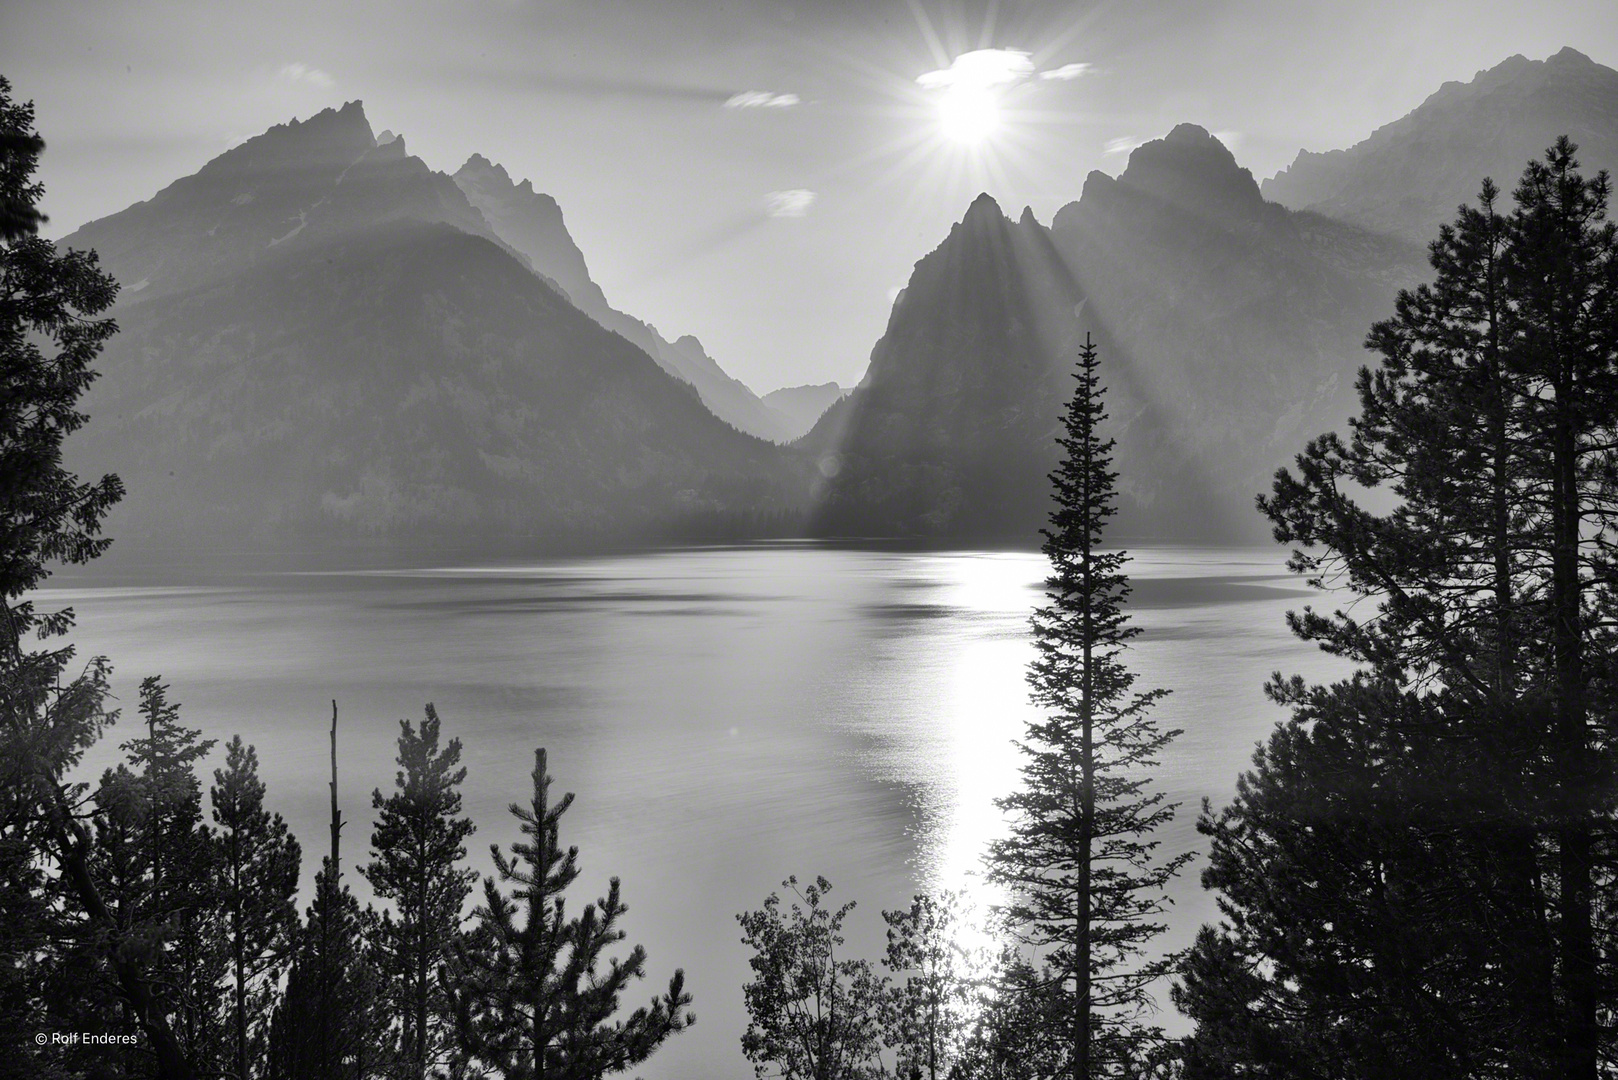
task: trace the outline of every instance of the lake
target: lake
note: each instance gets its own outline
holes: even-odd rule
[[[856,899],[849,942],[874,961],[882,954],[881,909],[905,906],[917,889],[951,888],[992,903],[978,876],[984,844],[1002,828],[992,800],[1017,784],[1019,756],[1012,744],[1031,715],[1023,674],[1032,655],[1027,623],[1046,568],[1038,553],[858,550],[788,543],[420,569],[218,575],[61,573],[46,592],[77,610],[80,654],[111,657],[119,701],[132,714],[141,677],[161,674],[188,723],[223,741],[238,732],[258,747],[270,807],[286,817],[305,848],[305,890],[328,842],[328,722],[336,699],[346,879],[363,898],[372,788],[392,789],[398,721],[435,702],[446,736],[463,740],[474,866],[489,871],[488,845],[516,839],[508,803],[528,800],[535,747],[546,746],[557,789],[578,794],[561,839],[580,848],[582,871],[570,908],[605,894],[609,876],[621,876],[629,941],[647,946],[649,978],[626,1002],[638,1006],[683,966],[699,1021],[636,1071],[650,1080],[740,1080],[752,1076],[738,1043],[746,1022],[740,990],[749,970],[734,914],[757,906],[788,875],[829,877],[835,901]],[[1170,854],[1200,846],[1193,823],[1201,800],[1227,801],[1256,744],[1283,715],[1261,692],[1273,670],[1325,678],[1341,663],[1290,637],[1282,617],[1311,599],[1275,550],[1148,547],[1133,552],[1131,613],[1144,632],[1128,653],[1139,687],[1174,691],[1156,710],[1162,725],[1184,729],[1158,770],[1161,787],[1182,809],[1163,839]],[[1183,947],[1217,910],[1199,885],[1200,859],[1174,885],[1166,947]],[[92,776],[117,756],[125,721],[86,762]]]

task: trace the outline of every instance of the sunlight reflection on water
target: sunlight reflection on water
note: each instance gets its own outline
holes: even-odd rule
[[[266,574],[194,583],[104,584],[95,574],[59,577],[52,596],[78,609],[80,653],[109,655],[118,666],[117,692],[127,708],[143,674],[162,673],[189,722],[222,739],[238,732],[258,746],[272,804],[306,843],[306,884],[324,837],[329,701],[338,699],[345,861],[355,866],[369,838],[371,788],[391,786],[397,721],[435,701],[447,733],[465,741],[466,809],[479,825],[472,860],[487,871],[487,845],[516,839],[507,803],[527,797],[534,747],[546,745],[559,788],[579,793],[563,837],[582,848],[582,890],[599,896],[610,873],[623,876],[630,939],[647,945],[652,982],[684,965],[702,1022],[658,1052],[645,1077],[747,1077],[737,1042],[745,1023],[739,988],[748,973],[733,914],[756,905],[788,874],[829,876],[837,899],[858,899],[849,942],[875,960],[883,948],[879,909],[905,906],[916,888],[960,890],[982,905],[997,899],[980,881],[981,853],[1003,826],[992,802],[1018,782],[1015,740],[1031,713],[1023,674],[1032,655],[1026,624],[1045,570],[1038,554],[853,551],[794,545],[695,549],[516,565],[319,574]],[[1168,854],[1198,847],[1194,824],[1200,799],[1227,800],[1255,745],[1281,716],[1261,692],[1273,669],[1319,676],[1336,669],[1286,633],[1282,613],[1307,601],[1271,551],[1151,547],[1134,553],[1131,613],[1145,632],[1128,653],[1140,687],[1173,689],[1156,714],[1163,725],[1185,729],[1156,772],[1181,814],[1162,838]],[[1181,948],[1216,911],[1193,866],[1175,885],[1167,947]],[[116,756],[117,730],[86,762],[91,777]]]

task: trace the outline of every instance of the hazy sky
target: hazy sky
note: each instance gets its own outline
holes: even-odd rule
[[[1043,222],[1079,193],[1090,169],[1121,170],[1126,147],[1189,120],[1221,134],[1260,179],[1286,165],[1298,150],[1345,147],[1416,106],[1445,80],[1464,80],[1516,52],[1540,60],[1566,44],[1618,66],[1618,5],[1606,0],[1524,3],[1518,0],[1058,3],[1030,0],[416,0],[235,2],[162,0],[0,0],[0,71],[37,107],[52,237],[144,198],[266,126],[361,98],[374,128],[403,132],[411,152],[447,172],[478,151],[555,196],[608,301],[673,336],[695,333],[726,369],[762,393],[786,384],[859,379],[897,289],[982,189],[1014,215],[1028,204]],[[958,65],[955,57],[979,49],[1002,50]]]

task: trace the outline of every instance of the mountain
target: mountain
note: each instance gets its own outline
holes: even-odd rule
[[[378,145],[360,103],[356,101],[305,120],[278,125],[211,160],[196,173],[172,183],[153,198],[87,224],[59,242],[64,246],[97,250],[103,266],[122,284],[121,305],[143,302],[213,282],[293,249],[306,249],[347,233],[398,219],[439,222],[505,246],[452,180],[407,153],[404,140],[398,136]]]
[[[1423,249],[1312,213],[1298,213],[1264,200],[1251,175],[1217,139],[1195,125],[1179,125],[1163,139],[1140,146],[1119,178],[1090,173],[1080,199],[1057,212],[1052,223],[1053,240],[1089,302],[1119,344],[1135,397],[1156,414],[1156,432],[1207,473],[1199,485],[1222,511],[1216,530],[1233,539],[1263,539],[1269,528],[1251,509],[1254,494],[1268,489],[1274,469],[1290,462],[1314,434],[1341,429],[1358,404],[1353,385],[1358,368],[1370,360],[1362,345],[1372,322],[1391,316],[1396,292],[1427,278]],[[1184,534],[1185,524],[1167,509],[1153,517],[1153,531]],[[1137,497],[1149,503],[1163,478],[1147,472]],[[1177,459],[1172,452],[1147,459],[1160,467]]]
[[[1071,311],[1078,298],[1060,270],[1047,231],[1028,215],[1012,223],[989,196],[981,195],[939,247],[919,261],[895,305],[860,386],[829,409],[801,443],[817,456],[822,474],[812,528],[833,535],[916,535],[969,538],[995,534],[1008,522],[1025,541],[1049,499],[1045,474],[1054,463],[1059,401],[1063,388],[1060,357],[1074,348],[1078,328]]]
[[[499,235],[529,259],[536,270],[555,281],[581,311],[642,348],[669,373],[693,385],[711,411],[734,426],[758,437],[785,442],[799,433],[745,385],[727,374],[705,351],[696,337],[684,336],[670,343],[649,325],[610,307],[600,287],[591,279],[583,254],[567,230],[559,204],[551,196],[535,190],[530,180],[514,183],[506,169],[475,153],[454,175],[453,180]]]
[[[1262,185],[1265,197],[1297,209],[1311,209],[1346,222],[1424,244],[1436,236],[1439,225],[1453,220],[1458,204],[1475,202],[1482,178],[1489,177],[1509,196],[1529,159],[1538,159],[1560,134],[1567,134],[1580,146],[1579,158],[1589,175],[1602,168],[1618,172],[1618,72],[1568,47],[1541,62],[1515,55],[1466,83],[1448,82],[1408,115],[1381,128],[1351,148],[1320,153],[1300,152],[1295,162]]]
[[[316,546],[365,544],[406,551],[468,544],[508,550],[545,541],[667,535],[694,528],[742,528],[762,515],[789,515],[806,491],[805,468],[791,453],[738,431],[713,416],[690,386],[669,376],[639,348],[580,312],[560,287],[502,242],[454,182],[406,154],[402,138],[377,144],[358,102],[250,139],[148,201],[86,226],[61,244],[102,249],[115,274],[143,276],[113,310],[122,327],[102,357],[102,375],[83,400],[92,421],[70,443],[70,464],[84,475],[118,471],[130,492],[108,520],[108,531],[131,546]]]
[[[762,396],[763,403],[781,415],[788,423],[787,435],[789,439],[795,439],[809,431],[830,406],[847,394],[848,390],[833,382],[782,388]]]
[[[1089,331],[1100,347],[1120,483],[1118,534],[1198,541],[1261,539],[1268,531],[1251,508],[1253,497],[1314,433],[1340,427],[1354,405],[1352,386],[1368,326],[1391,313],[1394,293],[1426,273],[1420,248],[1313,214],[1293,212],[1263,199],[1255,180],[1217,139],[1191,124],[1135,150],[1121,177],[1090,173],[1079,200],[1062,208],[1047,229],[1026,212],[1013,224],[983,195],[940,247],[920,262],[897,302],[862,385],[830,411],[802,443],[822,464],[815,523],[822,531],[1027,539],[1043,524],[1058,418],[1070,392],[1073,351]]]

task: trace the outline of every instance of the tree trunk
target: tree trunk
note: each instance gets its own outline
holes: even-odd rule
[[[1595,968],[1592,917],[1592,843],[1589,798],[1591,794],[1583,684],[1579,533],[1581,502],[1577,485],[1577,446],[1573,418],[1575,388],[1569,357],[1558,358],[1553,449],[1553,502],[1552,601],[1556,691],[1556,721],[1561,811],[1556,833],[1559,850],[1559,917],[1561,932],[1561,1005],[1564,1016],[1564,1076],[1569,1080],[1596,1080],[1598,1067]]]

